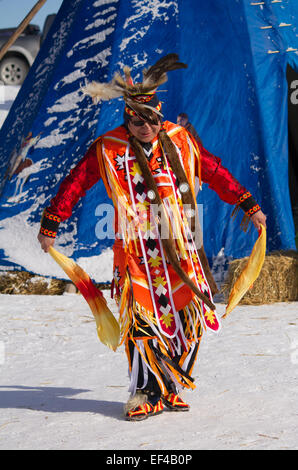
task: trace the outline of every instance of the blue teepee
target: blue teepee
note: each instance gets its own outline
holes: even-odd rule
[[[42,211],[57,191],[60,181],[83,155],[93,140],[102,133],[122,123],[123,103],[119,100],[94,106],[79,90],[88,80],[109,81],[115,72],[122,70],[123,65],[129,65],[136,80],[143,69],[167,53],[176,52],[189,69],[170,72],[168,82],[161,93],[165,118],[175,122],[178,112],[186,112],[208,150],[221,158],[223,163],[254,196],[268,217],[268,251],[295,248],[295,235],[288,181],[288,87],[286,71],[288,65],[298,72],[298,4],[292,0],[278,0],[254,2],[250,0],[209,1],[191,0],[131,0],[64,0],[39,54],[28,75],[0,132],[0,266],[1,270],[24,269],[38,274],[62,276],[46,255],[41,254],[36,238]],[[109,222],[110,201],[101,182],[90,190],[78,205],[69,221],[62,225],[57,244],[64,253],[81,263],[99,283],[111,279],[111,248],[113,240],[108,226],[105,237],[98,237],[98,228]],[[255,229],[245,234],[239,228],[240,215],[234,222],[230,217],[233,208],[220,200],[205,184],[197,199],[203,208],[204,246],[211,263],[219,253],[228,258],[237,258],[249,255],[257,235]]]

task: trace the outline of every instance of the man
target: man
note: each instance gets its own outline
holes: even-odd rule
[[[202,142],[200,138],[193,125],[189,122],[189,118],[187,114],[185,113],[180,113],[177,117],[177,124],[184,127],[195,139],[198,143],[202,144]]]
[[[212,294],[200,256],[201,240],[195,242],[193,236],[196,231],[195,177],[208,184],[215,190],[224,201],[242,208],[246,216],[258,229],[266,218],[250,194],[221,164],[220,159],[212,155],[202,147],[198,148],[194,138],[183,128],[167,121],[162,121],[161,104],[156,93],[157,87],[167,81],[167,71],[187,67],[179,62],[177,54],[168,54],[143,73],[143,82],[134,85],[128,68],[124,68],[125,78],[117,74],[109,84],[91,83],[83,90],[96,101],[123,96],[125,103],[124,124],[104,134],[93,143],[84,157],[61,184],[57,195],[53,198],[49,207],[45,209],[38,238],[44,251],[53,245],[60,222],[68,218],[79,199],[101,178],[115,207],[115,228],[113,294],[119,308],[122,343],[124,343],[129,365],[131,396],[125,409],[126,420],[141,420],[162,412],[165,406],[173,411],[188,411],[190,406],[178,395],[183,388],[195,388],[191,375],[197,355],[203,329],[218,330],[219,324],[212,298]]]

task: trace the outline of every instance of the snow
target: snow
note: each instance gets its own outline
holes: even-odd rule
[[[203,338],[197,363],[194,370],[197,387],[194,391],[185,393],[184,398],[192,405],[189,413],[172,413],[168,411],[141,422],[132,423],[124,420],[122,410],[127,399],[129,382],[124,347],[120,346],[116,352],[111,351],[98,340],[92,315],[85,300],[79,294],[66,294],[62,296],[0,296],[0,372],[1,376],[0,397],[0,449],[119,450],[180,450],[221,449],[258,450],[298,449],[297,435],[298,425],[297,399],[298,353],[298,302],[258,306],[239,306],[223,321],[223,327],[219,335],[206,334]],[[116,315],[116,307],[104,291],[111,308]],[[225,306],[217,303],[218,312],[223,315]]]
[[[0,128],[1,128],[8,114],[9,110],[13,103],[19,91],[20,87],[18,86],[5,86],[0,84]]]
[[[121,43],[119,48],[120,52],[123,52],[131,41],[135,42],[146,35],[149,30],[151,24],[157,17],[166,24],[171,16],[177,16],[178,12],[178,6],[176,1],[160,0],[133,0],[132,3],[136,9],[136,14],[126,19],[125,23],[123,25],[123,30],[128,29],[127,36]],[[143,18],[147,16],[149,15],[148,21],[146,25],[142,25]]]

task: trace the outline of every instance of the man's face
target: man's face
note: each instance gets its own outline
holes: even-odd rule
[[[151,142],[158,134],[160,130],[161,126],[160,120],[156,125],[154,125],[140,119],[139,117],[135,116],[133,116],[130,120],[128,124],[128,127],[131,133],[140,141],[146,143]]]
[[[184,125],[185,127],[188,121],[187,118],[179,116],[177,118],[177,124],[184,127]]]

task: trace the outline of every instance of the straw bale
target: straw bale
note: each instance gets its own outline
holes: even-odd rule
[[[39,276],[23,271],[13,271],[9,272],[4,272],[0,273],[0,293],[4,294],[23,295],[62,295],[65,290],[65,286],[66,282],[62,280],[52,279]]]
[[[298,301],[298,251],[288,251],[279,251],[270,253],[266,255],[263,267],[258,278],[252,287],[245,295],[240,302],[240,304],[252,305],[253,304],[266,304],[278,302]],[[248,261],[248,257],[235,260],[230,263],[226,279],[222,291],[227,303],[229,294],[234,284]]]
[[[0,272],[0,294],[25,295],[61,295],[65,292],[70,293],[80,293],[74,284],[70,281],[47,278],[23,271],[11,271],[7,272]],[[94,283],[99,290],[110,290],[110,284],[108,283]]]

